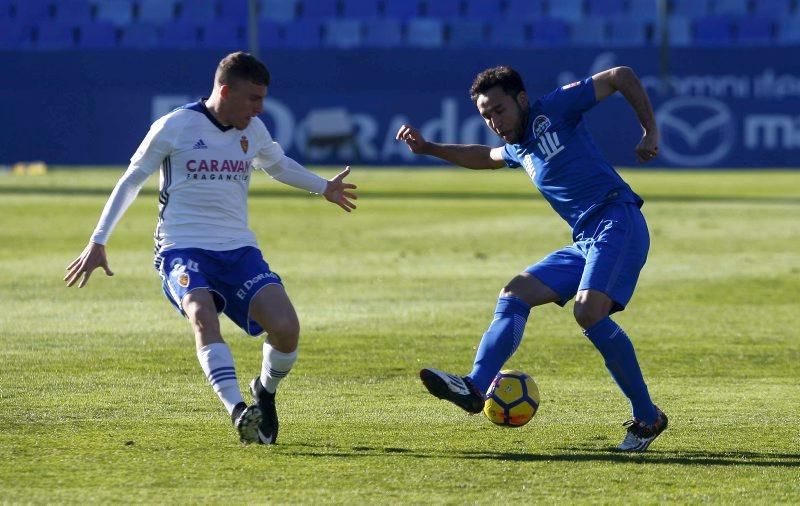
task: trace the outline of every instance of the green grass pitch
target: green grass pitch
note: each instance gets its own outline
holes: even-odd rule
[[[569,231],[519,171],[354,170],[351,179],[360,186],[359,210],[349,216],[323,200],[254,174],[250,219],[266,258],[284,280],[302,321],[300,358],[279,392],[280,444],[272,447],[240,446],[227,416],[197,365],[190,329],[163,298],[151,256],[157,205],[155,176],[117,227],[108,247],[113,279],[96,270],[86,289],[63,287],[64,266],[82,250],[121,168],[105,170],[54,170],[43,177],[0,175],[0,357],[0,499],[7,503],[143,502],[148,503],[470,503],[493,504],[570,502],[798,504],[800,493],[800,172],[688,172],[624,171],[624,176],[643,197],[652,237],[651,255],[630,308],[616,317],[633,340],[654,400],[670,415],[670,428],[643,455],[622,455],[609,450],[621,440],[629,407],[566,308],[550,306],[533,310],[522,345],[507,365],[532,374],[541,390],[543,404],[532,422],[521,429],[504,429],[429,396],[417,378],[418,369],[429,365],[456,372],[468,372],[477,342],[491,319],[498,290],[517,272],[569,241]],[[223,333],[233,349],[242,389],[260,368],[260,344],[223,319]]]

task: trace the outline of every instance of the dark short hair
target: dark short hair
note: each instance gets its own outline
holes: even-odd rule
[[[215,82],[220,84],[229,85],[238,80],[246,80],[258,85],[270,86],[270,76],[269,72],[264,64],[250,53],[238,51],[228,55],[220,61],[215,74]]]
[[[470,88],[470,96],[473,102],[477,101],[478,96],[485,93],[490,89],[496,86],[500,86],[505,93],[515,98],[521,92],[525,91],[525,86],[519,73],[511,67],[505,66],[498,66],[482,71],[477,75]]]

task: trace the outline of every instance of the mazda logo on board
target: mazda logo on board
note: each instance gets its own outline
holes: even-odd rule
[[[722,160],[729,154],[735,140],[735,130],[732,113],[726,104],[718,100],[705,97],[678,97],[665,102],[657,109],[656,118],[661,134],[660,154],[668,161],[680,166],[700,166],[713,165]]]

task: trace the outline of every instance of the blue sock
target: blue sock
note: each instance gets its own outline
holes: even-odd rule
[[[467,376],[483,394],[487,391],[491,383],[504,364],[516,350],[521,341],[531,306],[516,297],[502,297],[498,299],[493,321],[483,336],[477,351],[472,372]]]
[[[624,331],[607,316],[583,332],[600,352],[605,360],[605,365],[620,388],[631,402],[634,418],[649,424],[655,423],[657,419],[657,413],[650,397],[639,366],[632,343]]]

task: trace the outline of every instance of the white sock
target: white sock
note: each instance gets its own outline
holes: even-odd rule
[[[233,412],[234,406],[243,401],[237,380],[233,358],[227,343],[213,343],[203,347],[197,351],[197,356],[201,366],[212,387],[223,403],[229,414]]]
[[[267,341],[263,346],[263,356],[262,369],[260,379],[262,384],[268,392],[275,393],[279,383],[290,371],[297,358],[297,350],[290,353],[281,352],[272,347]]]

